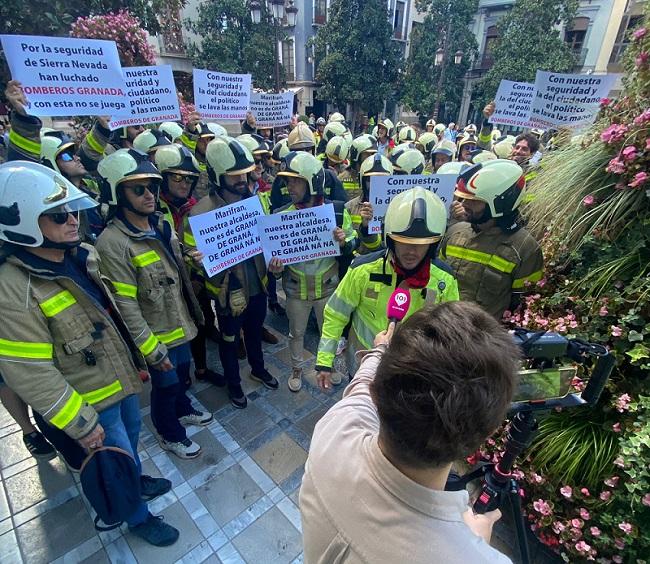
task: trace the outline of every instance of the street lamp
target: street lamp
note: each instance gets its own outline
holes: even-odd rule
[[[289,5],[286,9],[287,23],[289,27],[295,27],[298,13],[298,8],[294,6],[294,0],[289,0]]]
[[[259,24],[261,21],[261,3],[257,0],[251,0],[249,3],[250,13],[251,11],[251,17],[253,24]]]
[[[282,20],[284,16],[285,6],[284,0],[270,0],[272,12],[273,17],[277,20]]]
[[[444,59],[445,52],[443,48],[440,48],[436,51],[435,55],[434,64],[436,67],[441,65],[443,63]]]
[[[461,64],[462,60],[464,54],[462,50],[459,50],[455,53],[454,58],[454,64],[458,65]]]

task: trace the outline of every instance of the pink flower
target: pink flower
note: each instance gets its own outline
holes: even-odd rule
[[[608,310],[606,306],[602,306],[599,311],[599,316],[604,317],[608,315]]]
[[[614,555],[613,557],[612,555],[612,561],[616,564],[622,564],[623,560],[623,558],[622,557],[618,555]]]
[[[560,492],[565,498],[570,499],[572,496],[572,489],[571,487],[567,485],[560,488]]]
[[[588,489],[586,488],[581,488],[581,493],[586,497],[590,497],[590,493]]]
[[[629,187],[635,188],[644,184],[650,177],[647,172],[641,171],[636,174],[633,181],[629,183],[628,184]]]
[[[590,532],[593,536],[597,537],[601,535],[601,532],[599,528],[594,526],[592,527],[590,527]]]
[[[610,486],[608,487],[614,488],[617,486],[620,479],[618,476],[614,476],[605,480],[604,481],[605,485]]]
[[[606,143],[614,143],[622,140],[624,137],[628,129],[626,125],[612,124],[601,133],[601,140]]]
[[[618,422],[612,425],[612,430],[617,433],[621,432],[621,426],[620,422]]]
[[[617,549],[621,550],[625,549],[625,541],[621,538],[616,538],[615,541],[615,545]]]
[[[621,154],[624,161],[628,162],[633,160],[638,156],[636,147],[633,145],[631,145],[626,147],[621,151]]]
[[[565,530],[566,526],[562,523],[559,521],[555,521],[552,526],[553,531],[557,534],[559,534]]]
[[[620,327],[614,325],[610,326],[612,336],[616,337],[620,337],[621,336],[623,331],[622,330]]]
[[[594,204],[595,200],[595,199],[593,195],[588,195],[584,197],[582,201],[583,206],[588,207]]]
[[[571,520],[571,526],[577,529],[581,529],[584,525],[584,522],[580,519],[575,518]]]
[[[549,503],[541,499],[537,499],[533,504],[534,510],[543,515],[550,515],[552,512],[551,505],[550,507]]]
[[[626,522],[623,522],[618,524],[618,528],[624,532],[626,534],[630,534],[632,531],[632,525]]]
[[[646,66],[650,57],[650,53],[646,52],[642,52],[636,57],[635,62],[636,66],[640,68]]]
[[[583,541],[578,541],[580,542],[576,543],[575,547],[578,552],[586,553],[590,551],[592,549],[591,548],[587,543]]]
[[[589,520],[590,519],[590,515],[589,511],[585,508],[580,508],[579,513],[581,518],[585,520]]]
[[[629,405],[631,398],[627,393],[620,395],[616,402],[616,408],[621,414],[625,411],[629,410]]]
[[[646,36],[647,30],[644,26],[643,28],[636,29],[632,34],[634,39],[637,40],[641,39]]]
[[[611,159],[607,167],[606,166],[606,171],[616,174],[622,174],[625,170],[625,163],[616,157]]]
[[[642,499],[642,504],[646,506],[650,507],[650,493],[646,493]]]
[[[633,123],[638,126],[642,125],[646,122],[650,121],[650,108],[643,111],[640,115],[634,118]]]
[[[603,501],[608,501],[611,497],[612,493],[609,491],[603,491],[599,496],[599,498]]]
[[[622,457],[618,456],[614,461],[613,464],[621,468],[624,468],[625,464],[625,463]]]
[[[611,101],[609,98],[602,98],[600,102],[601,109],[602,108],[604,108],[610,105]]]
[[[531,475],[531,479],[534,483],[539,484],[543,483],[544,479],[538,474],[534,472]]]

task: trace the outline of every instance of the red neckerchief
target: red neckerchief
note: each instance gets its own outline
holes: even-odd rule
[[[324,200],[323,196],[317,196],[315,197],[314,198],[314,202],[312,206],[310,207],[315,207],[323,204]],[[301,202],[296,204],[295,205],[296,209],[301,210],[299,209],[304,209],[307,207],[305,202]]]
[[[190,197],[184,204],[177,208],[169,198],[168,200],[167,194],[161,194],[161,198],[167,203],[172,214],[174,222],[175,230],[178,230],[183,221],[183,218],[188,214],[191,209],[197,202],[197,201],[194,197]]]
[[[414,274],[407,278],[405,271],[399,266],[394,258],[391,258],[391,264],[397,275],[402,277],[406,283],[411,288],[425,288],[429,282],[430,276],[430,259],[425,259],[419,269]]]

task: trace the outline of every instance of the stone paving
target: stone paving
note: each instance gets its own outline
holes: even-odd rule
[[[203,454],[195,460],[182,460],[162,450],[155,439],[149,413],[149,390],[141,395],[143,422],[139,451],[145,473],[170,479],[174,485],[172,491],[150,504],[151,510],[181,530],[180,540],[174,545],[166,548],[152,548],[130,534],[126,527],[105,533],[96,533],[92,523],[92,511],[82,494],[77,476],[69,472],[61,459],[38,463],[24,448],[19,428],[0,406],[0,563],[129,563],[224,563],[285,564],[302,562],[301,526],[298,505],[298,493],[312,432],[317,420],[341,397],[343,386],[328,395],[316,388],[313,367],[318,335],[313,322],[306,337],[304,358],[305,386],[295,395],[285,386],[291,363],[286,338],[288,330],[286,319],[269,314],[267,321],[281,340],[278,345],[265,345],[267,367],[280,381],[280,390],[270,391],[248,378],[249,369],[246,361],[241,361],[242,377],[249,402],[247,410],[236,410],[230,405],[225,391],[203,383],[193,385],[191,395],[196,407],[215,413],[215,421],[206,428],[190,427],[187,433],[203,447]],[[208,365],[220,367],[216,346],[210,345]],[[496,545],[505,552],[511,553],[506,530],[505,541],[495,539]]]

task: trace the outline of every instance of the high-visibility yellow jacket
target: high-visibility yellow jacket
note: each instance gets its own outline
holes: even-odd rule
[[[96,248],[101,258],[101,272],[109,279],[114,291],[117,304],[133,338],[150,366],[162,361],[167,354],[167,348],[183,344],[193,339],[197,333],[195,323],[203,325],[203,316],[192,289],[177,237],[172,226],[157,213],[157,225],[165,239],[169,241],[172,253],[168,251],[165,244],[157,238],[140,231],[134,232],[119,218],[114,218],[98,238]]]
[[[440,248],[440,256],[453,268],[459,283],[461,299],[475,301],[499,320],[512,301],[513,294],[524,292],[527,284],[539,281],[543,275],[543,260],[541,248],[535,239],[523,228],[513,233],[505,233],[498,225],[484,231],[476,232],[468,222],[458,222],[448,229]]]
[[[341,181],[346,192],[348,200],[355,198],[359,196],[361,192],[361,187],[359,181],[359,175],[357,171],[351,168],[347,168],[342,172],[338,175],[339,180]]]
[[[282,273],[283,288],[287,297],[304,300],[315,300],[329,297],[334,291],[339,282],[339,265],[336,257],[326,257],[287,265]],[[352,220],[347,210],[343,209],[343,218],[341,228],[345,231],[346,243],[341,250],[342,255],[350,255],[358,245],[356,234],[352,226]],[[295,204],[291,203],[273,213],[283,213],[296,210]],[[325,203],[330,203],[326,199]]]
[[[361,203],[361,195],[345,203],[345,207],[351,217],[352,225],[356,232],[359,240],[359,246],[354,253],[363,255],[376,251],[382,247],[381,233],[373,234],[369,234],[367,228],[362,228],[362,219],[360,213]]]
[[[380,251],[356,259],[325,307],[322,332],[317,354],[316,369],[330,371],[334,361],[338,342],[351,318],[354,335],[365,349],[371,349],[376,335],[387,328],[388,322],[386,310],[391,295],[400,282],[391,264],[389,253],[385,251]],[[459,300],[459,296],[457,283],[450,268],[441,261],[436,260],[431,263],[429,281],[424,289],[409,289],[411,300],[406,318],[423,307],[427,303],[436,303]]]
[[[95,426],[100,412],[130,395],[141,391],[142,385],[139,372],[146,369],[146,365],[119,314],[106,280],[99,274],[97,254],[93,247],[84,244],[72,251],[69,259],[84,265],[89,276],[107,297],[113,311],[112,316],[72,280],[49,271],[40,270],[11,254],[0,267],[0,308],[3,318],[0,328],[0,372],[7,385],[52,425],[76,439],[86,436]]]

